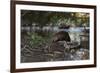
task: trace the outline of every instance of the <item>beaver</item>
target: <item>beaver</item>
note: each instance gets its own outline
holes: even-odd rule
[[[64,41],[69,42],[71,41],[71,39],[68,32],[64,31],[60,31],[58,32],[53,35],[52,42]]]

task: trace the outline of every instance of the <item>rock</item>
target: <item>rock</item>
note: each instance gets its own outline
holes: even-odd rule
[[[80,49],[76,51],[74,55],[74,60],[85,60],[89,59],[89,50],[87,49]]]

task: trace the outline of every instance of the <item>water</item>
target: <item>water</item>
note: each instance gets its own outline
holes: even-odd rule
[[[82,27],[72,27],[69,29],[60,29],[57,27],[44,27],[41,29],[38,27],[33,27],[32,31],[34,32],[40,30],[41,30],[47,34],[52,35],[47,32],[50,32],[55,33],[61,31],[65,31],[69,33],[71,40],[71,41],[75,42],[74,41],[79,43],[80,44],[80,48],[75,48],[65,52],[62,51],[65,49],[63,45],[60,44],[62,43],[57,43],[53,44],[51,48],[53,51],[49,53],[48,52],[50,44],[52,44],[51,42],[47,42],[41,43],[41,45],[36,44],[35,46],[32,44],[28,42],[32,42],[33,41],[25,38],[30,38],[32,36],[27,36],[25,37],[24,35],[24,40],[22,37],[23,42],[21,42],[21,45],[24,47],[20,47],[22,48],[21,51],[21,62],[25,63],[26,62],[39,62],[54,61],[62,61],[67,60],[65,61],[74,60],[84,60],[89,59],[89,36],[86,37],[85,35],[87,34],[84,32],[84,28]],[[21,30],[30,31],[30,28],[28,27],[24,27],[26,28],[22,28]],[[89,27],[86,27],[87,30],[89,30]],[[28,46],[29,47],[26,47],[24,46]],[[87,33],[88,35],[90,34],[88,33]],[[51,39],[49,38],[48,38],[49,40]],[[27,41],[27,43],[24,42]],[[84,36],[81,36],[82,35]],[[51,37],[52,39],[52,36]],[[34,41],[33,42],[34,44]]]
[[[32,27],[33,32],[34,31],[38,30],[47,31],[60,31],[73,32],[83,32],[84,31],[84,27],[71,27],[68,29],[59,29],[59,27],[51,27],[47,26],[46,28],[46,26],[42,28],[38,27]],[[24,30],[29,31],[30,29],[30,27],[21,27],[22,32]],[[89,27],[85,27],[85,29],[89,30]]]

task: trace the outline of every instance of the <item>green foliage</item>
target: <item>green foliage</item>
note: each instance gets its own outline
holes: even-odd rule
[[[31,24],[33,23],[37,24],[37,26],[41,27],[42,29],[42,27],[47,25],[48,24],[49,26],[49,23],[52,23],[53,26],[57,26],[58,25],[59,27],[59,23],[63,23],[72,24],[72,23],[76,26],[83,26],[81,25],[85,23],[87,27],[88,25],[89,27],[89,13],[74,12],[59,12],[45,11],[33,11],[29,10],[31,11],[27,10],[22,10],[21,13],[21,18],[25,20],[27,20],[31,23],[27,26],[33,27],[32,26]]]
[[[31,40],[30,40],[32,44],[32,45],[37,46],[39,45],[43,45],[43,43],[46,44],[49,40],[50,42],[50,38],[48,37],[43,37],[37,34],[38,33],[33,33],[31,36]],[[50,37],[50,34],[49,35]]]

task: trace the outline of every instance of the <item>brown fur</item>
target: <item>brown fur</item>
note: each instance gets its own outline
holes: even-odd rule
[[[55,33],[53,37],[52,42],[64,41],[69,42],[71,41],[70,37],[68,32],[62,31]]]

